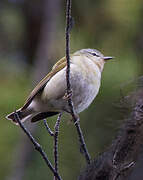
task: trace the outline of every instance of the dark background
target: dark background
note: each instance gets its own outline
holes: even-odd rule
[[[48,73],[52,65],[59,59],[65,55],[65,1],[57,0],[52,1],[48,0],[1,0],[0,5],[0,99],[0,179],[5,180],[9,180],[52,179],[52,175],[39,154],[35,151],[27,138],[19,128],[5,119],[6,114],[20,107],[33,87],[44,75]],[[89,108],[80,114],[81,124],[90,154],[93,158],[107,149],[107,148],[116,134],[121,123],[122,115],[116,105],[121,96],[130,91],[132,84],[142,74],[143,60],[143,38],[142,34],[143,28],[143,0],[107,0],[73,0],[72,9],[72,13],[74,20],[74,26],[71,32],[71,53],[82,48],[94,48],[99,50],[106,56],[115,56],[115,60],[105,65],[105,68],[102,77],[102,83],[100,91],[96,99]],[[69,116],[65,115],[62,121],[60,129],[59,146],[59,161],[60,173],[63,179],[73,180],[77,178],[80,172],[85,167],[85,162],[83,157],[79,152],[77,135],[74,127],[70,120]],[[52,161],[52,138],[48,135],[42,121],[31,125],[28,121],[25,125],[30,129],[46,151],[50,160]],[[53,129],[57,117],[48,119],[49,126]]]

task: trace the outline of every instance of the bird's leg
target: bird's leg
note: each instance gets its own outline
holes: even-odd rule
[[[64,100],[67,100],[72,97],[72,89],[70,92],[66,92],[64,96],[63,97]]]

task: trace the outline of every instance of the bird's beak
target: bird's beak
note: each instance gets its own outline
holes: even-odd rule
[[[104,57],[102,58],[106,61],[113,59],[115,57],[106,56],[108,57]]]

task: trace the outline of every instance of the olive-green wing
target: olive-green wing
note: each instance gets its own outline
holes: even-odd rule
[[[41,92],[42,91],[46,84],[54,75],[65,67],[66,67],[66,59],[65,57],[61,59],[53,66],[53,67],[51,71],[45,76],[33,90],[28,97],[26,101],[21,110],[23,110],[27,108],[37,94]]]

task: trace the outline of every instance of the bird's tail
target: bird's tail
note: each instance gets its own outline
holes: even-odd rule
[[[23,110],[23,108],[22,110],[21,108],[16,111],[16,112],[19,117],[19,118],[21,121],[22,122],[26,121],[27,120],[31,120],[31,122],[36,122],[45,118],[53,116],[57,114],[59,114],[59,112],[35,112],[31,109],[27,109],[29,108]],[[13,124],[14,122],[17,126],[18,125],[15,114],[15,112],[13,112],[11,113],[6,116],[7,119],[13,121]]]
[[[28,110],[21,110],[21,108],[17,110],[16,113],[18,114],[19,118],[21,121],[22,122],[23,122],[28,119],[31,119],[33,117],[33,113],[32,115],[31,112]],[[13,124],[14,122],[17,126],[18,125],[15,114],[15,112],[13,112],[9,114],[6,116],[7,119],[13,121]]]

